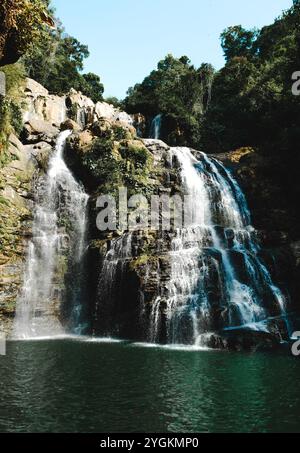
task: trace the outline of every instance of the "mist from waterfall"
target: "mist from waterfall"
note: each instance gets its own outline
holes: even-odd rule
[[[166,326],[168,344],[191,344],[203,346],[211,333],[224,330],[246,328],[263,331],[269,331],[269,318],[276,316],[286,318],[286,300],[280,289],[273,283],[270,273],[259,257],[259,246],[256,240],[256,234],[251,224],[250,216],[245,197],[239,186],[230,173],[220,162],[201,153],[198,161],[189,148],[172,148],[171,157],[174,164],[180,167],[182,185],[187,195],[192,195],[192,221],[189,227],[177,231],[171,245],[171,277],[167,287],[168,298],[158,298],[152,309],[150,320],[150,342],[160,342],[162,329]]]
[[[33,219],[32,238],[29,243],[23,286],[17,305],[13,337],[18,338],[29,338],[62,335],[65,330],[64,324],[73,324],[78,330],[81,306],[80,296],[74,288],[68,302],[71,307],[69,314],[70,319],[62,321],[62,312],[61,308],[66,294],[65,279],[69,265],[78,274],[74,277],[80,281],[80,269],[85,248],[87,195],[74,178],[64,161],[63,156],[64,146],[71,131],[64,131],[59,135],[54,152],[50,159],[47,173],[38,180],[35,190],[35,196],[36,206]],[[81,286],[78,280],[77,285]]]

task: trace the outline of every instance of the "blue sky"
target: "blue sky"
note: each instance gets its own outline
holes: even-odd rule
[[[196,67],[203,62],[209,62],[219,69],[224,63],[219,37],[223,29],[231,25],[241,24],[246,28],[260,27],[272,23],[274,19],[280,15],[281,11],[290,7],[293,0],[84,0],[52,0],[57,15],[62,20],[67,32],[89,46],[90,56],[85,65],[85,70],[99,74],[105,86],[105,95],[123,98],[129,86],[142,81],[166,54],[171,53],[177,57],[188,55]]]

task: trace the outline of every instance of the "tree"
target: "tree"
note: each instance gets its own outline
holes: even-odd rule
[[[246,30],[240,25],[232,26],[226,29],[221,35],[221,45],[223,49],[226,60],[227,61],[235,57],[250,57],[255,55],[255,42],[258,34],[257,30]]]
[[[106,99],[105,97],[105,102],[112,105],[116,108],[118,108],[122,110],[124,109],[124,106],[123,101],[120,100],[116,97],[107,97]]]
[[[89,97],[96,103],[102,101],[103,101],[103,97],[104,87],[98,75],[91,73],[86,73],[88,74],[83,74],[82,79],[82,81],[80,85],[80,89],[85,95]]]
[[[159,62],[156,70],[151,72],[150,75],[145,78],[143,82],[128,90],[127,96],[125,100],[125,109],[132,113],[143,113],[149,120],[159,113],[163,114],[164,119],[163,138],[171,144],[188,144],[192,146],[199,146],[199,127],[201,116],[206,109],[211,97],[211,88],[214,75],[214,71],[211,65],[204,65],[201,69],[197,70],[191,63],[188,57],[184,56],[178,59],[168,54],[164,59]]]
[[[54,29],[44,29],[40,31],[39,43],[28,51],[23,60],[28,76],[34,79],[43,85],[53,94],[62,94],[67,92],[73,88],[92,98],[96,102],[101,101],[104,88],[98,75],[90,73],[86,74],[82,74],[84,67],[84,61],[89,55],[89,51],[87,46],[81,43],[75,38],[66,34],[62,25],[58,19],[55,19],[56,25]]]
[[[291,77],[294,71],[298,70],[298,65],[300,58],[300,1],[296,0],[290,9],[286,11],[270,25],[258,31],[247,31],[239,27],[231,27],[222,33],[222,44],[227,60],[225,67],[220,70],[214,80],[212,100],[207,111],[204,115],[201,127],[201,133],[203,148],[210,151],[227,151],[242,146],[253,146],[262,151],[270,154],[285,153],[293,153],[297,147],[296,143],[300,140],[300,130],[297,119],[300,115],[299,99],[292,95],[291,88],[292,84]]]

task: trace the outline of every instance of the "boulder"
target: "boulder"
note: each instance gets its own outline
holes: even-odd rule
[[[258,352],[276,350],[281,348],[280,338],[274,334],[261,331],[253,331],[249,329],[238,329],[235,330],[224,332],[217,334],[204,334],[200,336],[200,342],[201,346],[207,347],[212,349],[227,350],[238,352]]]
[[[105,102],[98,102],[95,107],[95,112],[99,120],[101,118],[112,120],[115,118],[116,112],[116,108],[112,105]]]
[[[281,346],[281,339],[276,336],[276,335],[265,332],[259,331],[254,331],[246,329],[236,330],[230,331],[224,334],[223,338],[225,338],[227,347],[229,350],[236,351],[248,351],[250,352],[267,351],[279,349]]]
[[[125,112],[120,111],[116,111],[114,118],[115,121],[128,126],[133,126],[133,121],[130,115]]]
[[[61,129],[62,131],[67,130],[72,130],[76,132],[80,131],[80,125],[75,121],[71,119],[68,119],[61,124]]]
[[[72,148],[73,148],[80,153],[84,153],[89,150],[92,143],[95,138],[93,134],[88,130],[87,130],[73,134],[70,138],[71,149]]]
[[[150,151],[153,156],[156,163],[162,162],[165,158],[167,161],[166,156],[167,154],[170,149],[170,147],[162,141],[161,140],[149,139],[143,139],[142,141],[147,149]]]
[[[26,79],[26,84],[24,92],[26,97],[23,109],[23,120],[25,123],[33,120],[42,120],[58,127],[66,118],[66,105],[65,96],[49,95],[49,92],[43,86],[31,79]]]
[[[91,127],[91,131],[95,136],[100,137],[106,136],[108,135],[112,135],[112,121],[108,119],[104,118],[98,119],[100,120],[95,121]]]
[[[31,155],[37,167],[41,169],[45,172],[47,171],[49,159],[52,152],[53,151],[53,147],[49,143],[45,142],[38,142],[40,143],[25,145],[24,147],[28,154]]]
[[[133,120],[131,116],[125,112],[119,110],[112,105],[105,102],[98,102],[95,107],[95,113],[98,119],[104,119],[109,120],[113,122],[118,122],[122,125],[127,126],[133,126]]]
[[[34,98],[36,98],[39,96],[48,96],[49,94],[48,90],[40,84],[34,80],[29,78],[27,78],[26,81],[25,90],[25,94]]]
[[[24,140],[26,144],[37,143],[42,141],[53,144],[59,132],[58,128],[43,120],[36,119],[32,119],[26,123],[22,134]]]
[[[65,97],[61,97],[52,95],[45,98],[39,97],[34,102],[34,109],[36,117],[45,121],[57,127],[59,127],[62,122],[66,119],[66,112]]]
[[[14,186],[16,182],[15,179],[20,182],[27,182],[31,180],[34,170],[34,162],[31,156],[27,151],[26,148],[14,134],[11,134],[9,138],[9,153],[12,158],[5,168],[6,177],[9,177],[8,184],[13,183]]]

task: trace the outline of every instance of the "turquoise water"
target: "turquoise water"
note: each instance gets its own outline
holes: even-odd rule
[[[121,343],[80,342],[71,340],[13,342],[8,344],[6,357],[0,357],[0,397],[1,401],[0,432],[70,432],[105,433],[124,432],[162,433],[239,432],[300,432],[300,360],[291,356],[278,354],[258,354],[252,355],[211,351],[192,351],[145,347]]]

